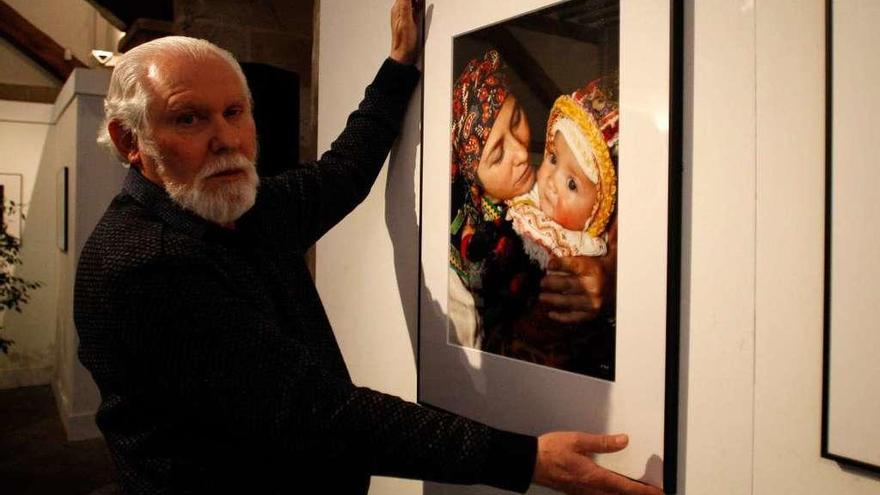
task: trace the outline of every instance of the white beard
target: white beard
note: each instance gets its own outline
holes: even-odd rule
[[[219,224],[228,224],[237,220],[254,205],[259,181],[254,161],[240,154],[220,157],[209,163],[200,171],[191,184],[178,183],[166,178],[166,168],[163,160],[157,159],[157,172],[162,179],[166,190],[173,201],[183,208],[209,221]],[[236,180],[215,181],[208,178],[222,172],[237,170],[245,172],[244,178]]]

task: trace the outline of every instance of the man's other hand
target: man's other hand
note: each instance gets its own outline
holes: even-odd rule
[[[391,10],[391,22],[392,44],[390,58],[402,64],[411,65],[415,62],[418,45],[418,26],[417,17],[421,11],[421,0],[396,0]]]
[[[568,494],[589,495],[663,495],[662,491],[655,487],[631,480],[623,476],[598,466],[591,458],[592,454],[617,452],[625,448],[629,438],[625,435],[596,435],[578,432],[552,432],[538,437],[538,452],[533,482]]]

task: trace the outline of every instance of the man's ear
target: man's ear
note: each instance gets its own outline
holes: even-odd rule
[[[119,153],[132,165],[141,165],[141,152],[139,148],[137,139],[132,131],[119,121],[113,120],[108,125],[108,130],[110,137]]]

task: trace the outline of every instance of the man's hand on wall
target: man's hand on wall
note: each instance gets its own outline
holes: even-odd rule
[[[390,58],[402,64],[410,65],[415,62],[418,47],[419,37],[417,17],[421,11],[421,4],[423,0],[396,0],[391,10],[391,22],[392,44]]]

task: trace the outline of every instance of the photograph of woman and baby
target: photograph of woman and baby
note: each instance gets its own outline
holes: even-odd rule
[[[617,259],[618,185],[617,179],[619,114],[617,71],[619,26],[618,2],[574,1],[457,37],[453,45],[453,80],[451,136],[451,201],[449,235],[449,343],[515,359],[612,381],[615,373],[615,280]]]

